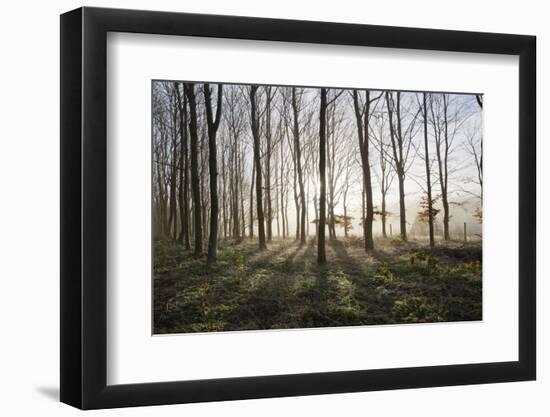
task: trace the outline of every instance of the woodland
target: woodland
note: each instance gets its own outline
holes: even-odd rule
[[[466,321],[482,320],[482,123],[483,95],[473,94],[182,82],[178,81],[152,81],[153,330],[154,334]]]

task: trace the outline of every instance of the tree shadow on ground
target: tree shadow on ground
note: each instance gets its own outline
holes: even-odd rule
[[[294,266],[297,270],[301,269],[305,270],[308,265],[305,263],[311,263],[311,261],[314,257],[315,239],[311,238],[307,244],[308,245],[300,245],[299,250],[295,252],[294,256],[288,261],[294,261]],[[297,255],[303,248],[303,252],[298,257]]]
[[[258,266],[264,264],[269,264],[273,263],[278,257],[287,251],[293,248],[295,246],[290,242],[279,242],[277,249],[272,249],[273,245],[269,245],[267,249],[260,252],[250,263],[254,266]],[[296,247],[294,251],[290,252],[289,256],[294,257],[300,248]]]
[[[349,273],[354,275],[360,273],[365,273],[364,265],[355,258],[350,255],[347,250],[345,246],[342,241],[336,240],[329,240],[329,247],[331,248],[344,272]]]
[[[376,249],[375,249],[370,252],[371,256],[377,261],[381,263],[388,263],[392,262],[392,256],[380,250]]]

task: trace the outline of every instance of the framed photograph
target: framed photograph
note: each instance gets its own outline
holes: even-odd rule
[[[536,252],[535,37],[530,36],[226,16],[93,8],[82,8],[61,15],[61,402],[87,409],[533,380],[536,375]]]

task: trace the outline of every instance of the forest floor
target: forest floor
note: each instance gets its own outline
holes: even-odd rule
[[[385,239],[375,240],[376,251],[368,255],[364,252],[362,240],[355,238],[340,238],[336,241],[327,241],[327,265],[320,268],[316,261],[317,250],[315,238],[310,237],[306,245],[301,246],[293,240],[275,240],[268,244],[268,250],[259,252],[257,241],[246,239],[239,243],[228,241],[220,243],[217,263],[207,270],[204,257],[197,258],[174,243],[155,241],[154,290],[154,334],[219,331],[303,328],[362,325],[482,320],[481,243],[438,242],[434,249],[422,243]]]

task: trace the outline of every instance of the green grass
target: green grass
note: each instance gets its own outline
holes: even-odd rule
[[[217,263],[207,270],[204,257],[198,259],[175,243],[155,241],[154,278],[154,330],[155,334],[170,333],[297,328],[362,325],[481,320],[482,283],[481,278],[481,245],[451,242],[430,248],[415,242],[402,242],[398,244],[388,240],[376,240],[376,252],[366,254],[359,239],[349,238],[327,243],[327,266],[319,267],[316,262],[316,240],[312,237],[305,246],[300,246],[293,240],[275,240],[268,245],[268,250],[259,252],[255,241],[245,240],[238,244],[230,241],[220,243]]]

